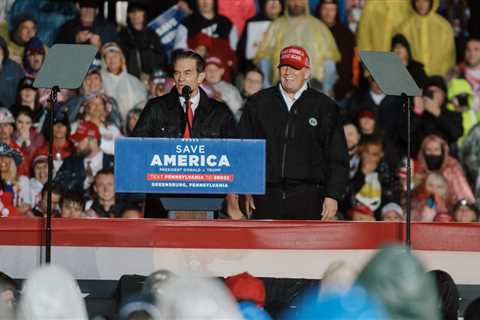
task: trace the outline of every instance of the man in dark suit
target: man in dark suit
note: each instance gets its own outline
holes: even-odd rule
[[[79,126],[71,138],[75,145],[76,150],[76,154],[69,157],[64,160],[55,178],[55,184],[59,184],[64,190],[86,193],[92,183],[97,172],[103,169],[108,168],[113,169],[114,165],[114,159],[112,155],[104,154],[100,147],[101,135],[99,129],[93,122],[87,121],[82,121]]]
[[[236,136],[236,126],[233,114],[225,104],[209,98],[200,86],[205,77],[205,62],[198,54],[192,51],[178,51],[173,58],[173,75],[176,85],[169,94],[151,99],[145,107],[134,130],[133,137],[193,138],[232,138]],[[145,217],[166,217],[166,213],[158,198],[153,196],[147,196],[145,206]],[[182,96],[182,92],[187,85],[191,90],[189,103],[186,103],[186,99]]]

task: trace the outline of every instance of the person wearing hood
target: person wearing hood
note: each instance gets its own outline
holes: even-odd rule
[[[449,148],[445,140],[436,135],[429,135],[424,139],[417,157],[417,162],[415,167],[414,180],[415,185],[422,185],[429,174],[433,172],[439,173],[444,176],[447,181],[451,196],[451,202],[455,203],[457,200],[466,199],[473,203],[475,198],[466,178],[465,173],[460,163],[456,159],[449,155]]]
[[[461,147],[465,138],[468,134],[471,129],[477,124],[480,119],[480,112],[473,109],[475,98],[472,89],[467,80],[463,79],[451,79],[448,84],[448,88],[447,97],[449,102],[448,105],[448,109],[460,113],[462,116],[463,122],[464,134],[458,141],[458,146]]]
[[[24,72],[21,66],[17,63],[10,59],[9,50],[5,39],[0,36],[0,105],[7,106],[12,106],[15,102],[16,98],[17,88],[21,80],[24,76]]]
[[[20,64],[24,55],[24,50],[28,42],[37,35],[37,22],[34,17],[27,13],[23,13],[13,18],[12,23],[12,27],[10,30],[10,41],[8,45],[11,59]]]
[[[90,96],[95,95],[105,94],[103,86],[100,68],[96,67],[92,67],[87,73],[78,92],[78,94],[71,97],[63,106],[63,107],[68,114],[68,119],[71,124],[79,119],[79,113],[82,105]],[[121,128],[123,124],[122,116],[120,113],[117,101],[112,97],[108,96],[107,98],[112,108],[110,116],[112,122],[119,128]]]
[[[119,44],[123,51],[127,62],[127,70],[133,75],[143,80],[147,78],[154,70],[165,68],[165,54],[163,46],[158,35],[152,30],[146,26],[147,18],[145,5],[138,0],[129,2],[127,12],[127,26],[123,27],[119,34]]]
[[[43,44],[39,38],[33,37],[27,44],[24,51],[22,61],[22,65],[24,69],[25,73],[28,77],[35,78],[42,66],[45,58],[46,52]]]
[[[480,162],[480,123],[477,123],[469,132],[465,138],[463,144],[460,149],[460,158],[465,170],[468,180],[475,191],[475,195],[478,200],[476,205],[480,205]]]
[[[456,67],[452,69],[449,75],[449,79],[465,79],[471,87],[474,97],[472,108],[475,112],[480,112],[480,37],[479,36],[475,37],[471,37],[468,41],[466,45],[464,57],[463,61],[459,63]]]
[[[276,83],[279,79],[279,71],[277,67],[279,63],[280,51],[285,47],[292,45],[300,46],[306,50],[310,58],[311,83],[321,83],[322,91],[328,94],[332,94],[334,84],[337,78],[335,63],[340,61],[341,57],[334,39],[333,35],[325,24],[310,14],[307,0],[287,0],[286,5],[285,14],[274,21],[269,27],[265,33],[261,42],[255,58],[255,63],[259,64],[265,76],[265,80],[268,85]]]
[[[434,280],[431,275],[427,274],[424,268],[416,257],[412,255],[408,249],[399,245],[390,245],[378,251],[359,274],[356,283],[378,299],[386,307],[388,319],[403,320],[436,320],[440,319],[439,301]]]
[[[385,51],[383,52],[390,51],[391,41],[397,27],[410,15],[410,9],[409,0],[401,0],[397,1],[367,1],[363,9],[357,32],[357,42],[359,50]]]
[[[407,39],[401,34],[397,34],[392,38],[391,45],[391,51],[395,53],[399,58],[419,87],[423,87],[428,77],[425,72],[423,64],[417,61],[413,60],[412,55],[411,48],[409,43]]]
[[[415,135],[412,140],[412,154],[417,154],[424,138],[430,134],[434,134],[440,136],[448,143],[452,155],[457,153],[457,140],[463,136],[464,131],[462,123],[462,115],[457,112],[448,110],[447,105],[447,87],[444,79],[439,76],[433,76],[428,78],[423,91],[423,97],[415,97],[413,105],[413,131]],[[401,132],[406,132],[406,121],[401,121]],[[406,146],[406,135],[400,135],[401,138]]]
[[[177,29],[175,40],[174,49],[184,49],[188,48],[195,50],[200,44],[208,49],[207,55],[215,55],[220,57],[222,61],[227,62],[228,68],[224,76],[224,80],[229,81],[232,73],[236,70],[236,62],[235,51],[237,47],[238,39],[238,35],[235,27],[228,18],[218,13],[218,5],[217,0],[196,0],[192,14],[184,19],[182,23]]]
[[[125,119],[128,111],[138,105],[145,103],[147,98],[147,90],[144,84],[137,78],[127,71],[126,60],[121,48],[115,42],[109,42],[104,45],[101,50],[102,63],[102,67],[100,72],[102,79],[105,94],[113,98],[117,101],[122,118]]]
[[[283,0],[262,0],[260,3],[260,12],[256,15],[246,21],[244,30],[239,41],[236,52],[240,70],[244,71],[251,65],[253,65],[253,60],[261,38],[255,33],[259,32],[257,28],[264,28],[264,32],[270,23],[281,15],[283,10]],[[247,43],[252,43],[249,40],[250,36],[260,40],[252,44],[248,50],[247,48]]]
[[[79,15],[78,17],[67,22],[60,27],[55,43],[80,44],[90,44],[95,45],[99,50],[105,43],[117,40],[117,36],[116,26],[111,22],[98,15],[101,1],[97,0],[77,0],[79,11]]]
[[[12,26],[12,20],[18,15],[26,13],[31,13],[37,22],[37,35],[47,47],[50,47],[55,39],[58,29],[66,22],[74,18],[77,12],[77,9],[74,1],[68,0],[15,0],[9,11],[8,14],[8,23]],[[13,2],[12,0],[9,0],[5,2]]]
[[[455,65],[456,57],[454,38],[454,33],[451,25],[442,17],[436,13],[439,5],[439,0],[413,0],[411,7],[411,14],[398,28],[396,32],[403,34],[410,43],[412,52],[412,58],[423,64],[426,72],[428,76],[439,75],[445,76],[450,69]]]
[[[344,99],[350,94],[354,86],[354,83],[358,83],[358,75],[354,76],[354,69],[359,70],[359,62],[355,52],[356,48],[356,40],[354,35],[349,28],[341,23],[338,16],[338,7],[337,0],[322,0],[319,5],[316,12],[317,15],[329,28],[341,53],[341,59],[336,65],[338,77],[334,87],[334,96],[337,101]]]
[[[84,299],[82,297],[80,289],[77,283],[72,276],[68,272],[56,265],[45,265],[33,271],[28,277],[23,286],[22,295],[18,312],[18,319],[24,320],[37,319],[64,319],[87,320],[88,318]]]

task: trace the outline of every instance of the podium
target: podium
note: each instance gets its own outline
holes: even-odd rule
[[[149,198],[154,197],[159,200],[170,218],[201,218],[214,219],[214,212],[221,209],[225,195],[229,193],[244,194],[265,194],[266,179],[265,140],[211,139],[128,138],[120,138],[115,143],[115,187],[117,192],[126,193],[144,193]]]

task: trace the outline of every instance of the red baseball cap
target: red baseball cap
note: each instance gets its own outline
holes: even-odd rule
[[[361,110],[363,111],[359,112],[358,119],[365,118],[363,117],[369,118],[374,120],[376,119],[375,114],[373,111],[369,110]]]
[[[229,288],[233,295],[238,301],[247,300],[252,301],[259,306],[264,306],[266,298],[265,286],[262,280],[253,276],[246,272],[239,274],[225,278],[225,285]]]
[[[296,69],[301,69],[305,67],[309,67],[309,58],[308,54],[305,49],[299,46],[289,46],[281,50],[280,55],[280,61],[278,67],[282,66],[287,65]]]
[[[100,139],[101,135],[98,126],[94,123],[90,121],[82,121],[77,129],[73,135],[71,135],[71,139],[75,142],[78,143],[80,142],[84,139],[88,137],[93,137],[98,140]]]
[[[215,65],[220,68],[224,68],[223,62],[222,61],[219,57],[215,56],[209,56],[205,61],[205,66],[211,64]]]

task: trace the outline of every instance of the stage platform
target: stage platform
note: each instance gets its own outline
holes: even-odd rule
[[[52,223],[53,231],[52,262],[61,265],[71,272],[78,281],[85,296],[90,314],[109,314],[113,312],[112,296],[122,275],[147,275],[154,270],[168,269],[178,273],[194,272],[215,276],[227,276],[246,271],[265,280],[268,285],[304,283],[305,279],[320,279],[327,266],[334,260],[345,260],[360,269],[377,249],[385,244],[405,241],[405,224],[384,222],[331,222],[309,221],[242,221],[220,220],[215,221],[95,219],[54,219]],[[438,223],[413,223],[412,228],[412,244],[414,252],[420,257],[427,269],[441,269],[450,273],[458,285],[462,298],[461,311],[474,298],[480,295],[480,224]],[[43,219],[7,218],[0,225],[0,270],[21,281],[42,261]]]
[[[246,271],[260,277],[319,279],[330,262],[341,259],[348,261],[360,268],[379,247],[388,243],[405,241],[404,223],[372,222],[269,221],[237,221],[223,220],[211,221],[92,219],[53,219],[53,238],[52,261],[67,268],[77,279],[92,280],[116,280],[123,274],[147,274],[158,269],[169,269],[178,272],[199,272],[217,276],[224,276]],[[480,262],[480,224],[438,223],[413,223],[412,228],[412,247],[428,269],[443,269],[450,273],[459,284],[480,284],[478,269]],[[0,269],[16,278],[25,278],[41,261],[42,228],[44,219],[2,219],[0,230]]]

